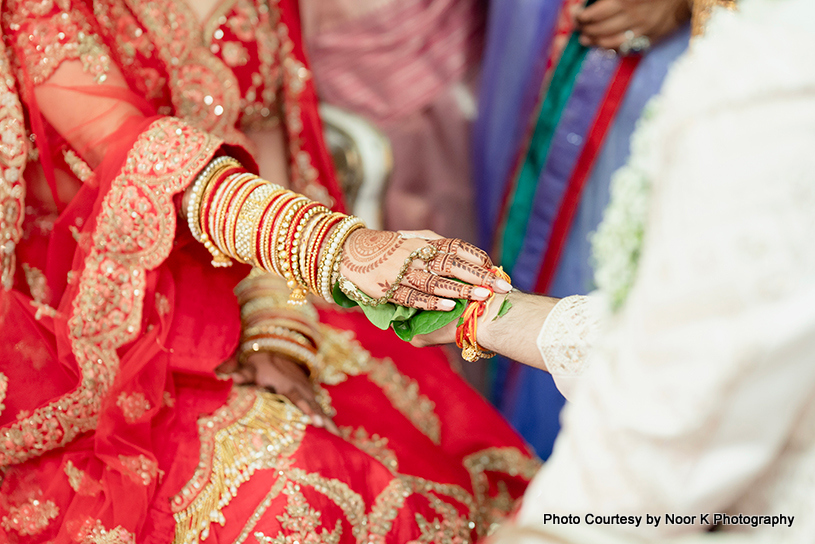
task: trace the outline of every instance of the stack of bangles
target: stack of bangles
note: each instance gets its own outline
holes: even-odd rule
[[[260,352],[270,352],[280,354],[301,364],[310,374],[314,367],[320,341],[316,310],[310,304],[296,307],[287,304],[288,293],[286,284],[279,278],[255,268],[248,277],[239,283],[235,290],[241,309],[242,332],[238,356],[239,362],[244,363],[250,354]]]
[[[456,330],[456,344],[462,351],[462,358],[469,362],[474,362],[482,358],[492,358],[496,353],[484,349],[477,343],[477,337],[478,319],[487,313],[491,302],[495,296],[493,291],[485,301],[471,301],[465,309],[460,319],[459,325]],[[511,284],[510,276],[500,267],[494,267],[493,272],[500,278]]]
[[[192,235],[211,252],[213,266],[230,266],[232,258],[284,277],[291,292],[289,303],[303,304],[308,291],[332,301],[332,289],[338,278],[342,246],[352,232],[365,226],[361,219],[334,212],[320,204],[249,173],[235,158],[220,156],[212,160],[194,181],[187,209],[187,219]]]

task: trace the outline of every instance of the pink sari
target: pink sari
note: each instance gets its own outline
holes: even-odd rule
[[[391,139],[394,156],[393,174],[386,194],[385,221],[388,229],[432,229],[446,236],[474,239],[474,207],[469,171],[469,140],[471,97],[470,88],[480,62],[483,41],[485,8],[479,0],[370,0],[359,2],[340,0],[301,0],[304,12],[304,33],[321,100],[367,117]]]

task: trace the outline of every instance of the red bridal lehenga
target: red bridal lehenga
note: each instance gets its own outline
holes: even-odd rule
[[[341,438],[309,425],[294,406],[279,396],[217,378],[214,370],[236,351],[242,322],[233,289],[249,270],[242,265],[217,269],[177,215],[181,192],[221,148],[251,165],[254,149],[244,133],[279,124],[285,129],[291,187],[309,196],[341,202],[320,133],[315,97],[301,45],[296,4],[290,0],[224,0],[202,26],[184,2],[120,0],[18,0],[1,2],[3,43],[0,49],[0,251],[3,287],[0,291],[0,542],[167,544],[171,542],[468,542],[482,535],[511,508],[538,466],[521,441],[483,400],[454,375],[439,350],[416,350],[370,325],[361,314],[319,308],[323,338],[313,379],[321,402],[342,430]]]

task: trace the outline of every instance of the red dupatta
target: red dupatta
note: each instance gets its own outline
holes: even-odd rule
[[[54,2],[19,1],[3,8],[5,47],[0,44],[0,122],[2,137],[0,194],[3,288],[0,294],[0,462],[4,470],[0,503],[0,540],[25,542],[62,541],[170,542],[174,526],[169,500],[191,476],[198,459],[196,417],[213,411],[225,401],[230,384],[217,380],[212,370],[234,351],[239,331],[238,309],[231,290],[246,269],[212,270],[205,253],[177,223],[174,196],[181,192],[226,140],[238,154],[245,139],[236,127],[234,74],[201,45],[199,24],[174,2]],[[320,188],[340,204],[340,196],[322,139],[314,92],[300,42],[296,3],[286,0],[279,3],[281,87],[294,187],[307,192]],[[44,216],[26,217],[26,187],[49,187],[59,207],[52,231],[46,234],[24,229]],[[72,184],[79,189],[75,197],[63,201],[61,191]]]

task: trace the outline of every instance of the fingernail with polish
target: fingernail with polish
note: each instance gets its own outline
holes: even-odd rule
[[[474,297],[482,300],[488,298],[491,293],[489,289],[482,287],[475,287],[472,292]]]
[[[313,415],[312,418],[313,424],[317,427],[324,427],[324,422],[322,417],[318,415]]]
[[[495,283],[495,290],[502,293],[508,293],[512,288],[511,284],[504,280],[499,278]]]
[[[455,302],[451,300],[445,299],[441,299],[443,300],[440,300],[438,305],[443,309],[448,310],[452,310],[455,306]]]

